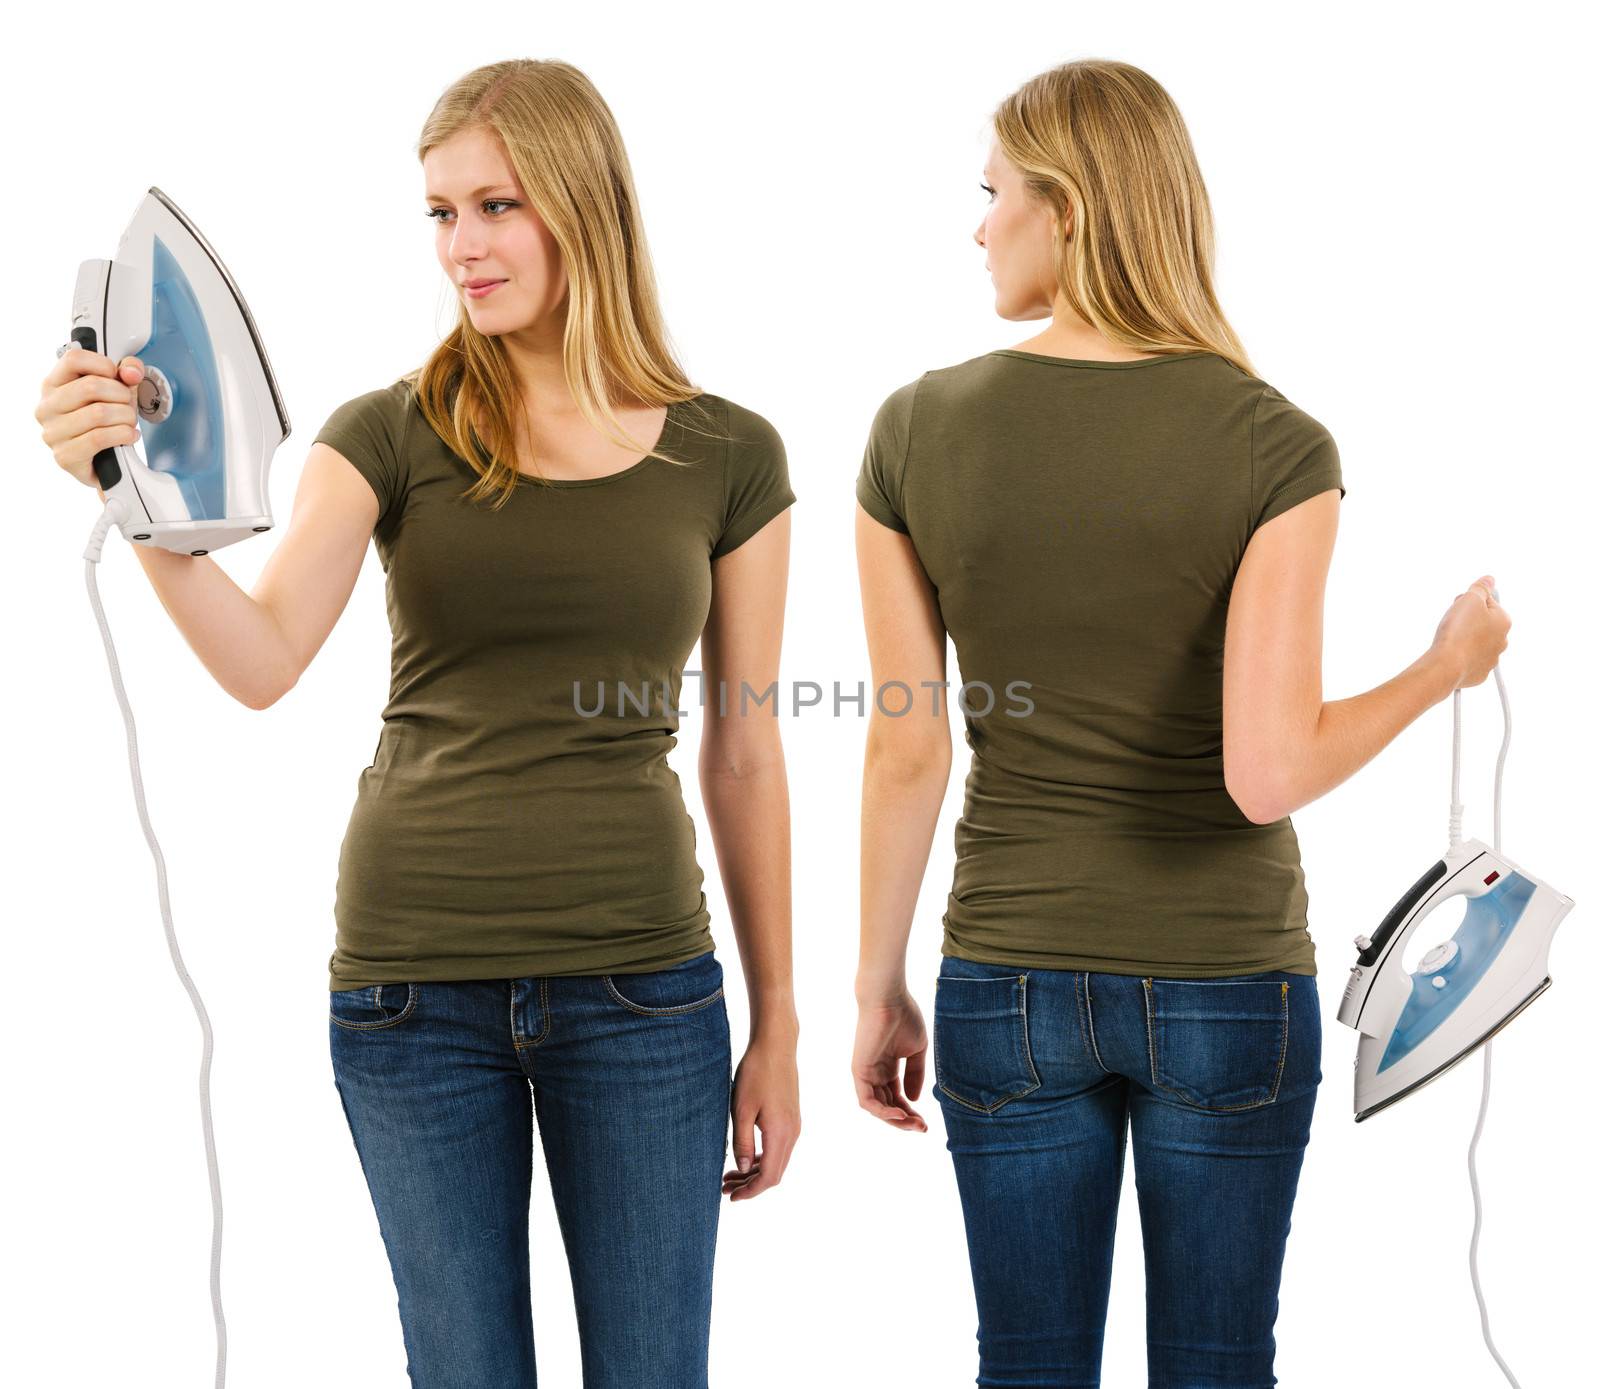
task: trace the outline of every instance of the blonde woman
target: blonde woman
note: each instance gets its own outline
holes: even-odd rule
[[[935,1084],[964,1212],[977,1306],[980,1385],[1097,1385],[1120,1185],[1130,1127],[1146,1264],[1149,1385],[1270,1386],[1280,1271],[1320,1074],[1320,1010],[1293,811],[1344,781],[1433,703],[1487,677],[1511,623],[1480,578],[1452,603],[1429,650],[1388,683],[1355,698],[1324,702],[1321,679],[1322,607],[1344,484],[1330,433],[1255,372],[1213,294],[1211,213],[1185,125],[1166,91],[1144,71],[1118,62],[1080,60],[1035,77],[997,107],[984,179],[988,205],[977,233],[1004,320],[1051,319],[1034,338],[924,375],[890,394],[875,418],[858,482],[857,548],[875,688],[888,691],[870,721],[863,813],[860,1014],[853,1066],[859,1104],[892,1126],[917,1132],[928,1037],[904,972],[908,930],[952,759],[941,694],[947,634],[955,641],[963,688],[953,686],[971,751],[933,1013]]]
[[[417,371],[334,410],[308,454],[287,532],[247,595],[211,560],[137,548],[163,603],[220,684],[249,707],[265,710],[295,685],[344,608],[371,536],[385,568],[393,647],[391,691],[375,758],[362,773],[339,864],[328,1027],[334,1073],[395,1278],[410,1380],[419,1389],[533,1385],[528,1213],[535,1112],[572,1277],[588,1389],[705,1387],[714,1248],[721,1197],[749,1199],[779,1181],[799,1129],[790,945],[787,790],[776,720],[740,711],[741,681],[760,691],[778,675],[792,493],[781,438],[760,414],[692,386],[668,347],[627,157],[609,108],[583,74],[565,63],[515,60],[469,72],[439,98],[417,144],[436,258],[460,297],[457,325]],[[703,658],[701,783],[749,992],[752,1033],[736,1075],[693,826],[670,764],[684,664],[698,638]],[[95,450],[135,436],[130,399],[140,364],[70,351],[49,376],[37,415],[60,466],[88,484]],[[724,1174],[731,1094],[735,1164]]]

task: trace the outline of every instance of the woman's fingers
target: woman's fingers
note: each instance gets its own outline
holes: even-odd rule
[[[723,1190],[733,1200],[749,1199],[778,1184],[781,1180],[798,1137],[798,1128],[788,1121],[780,1121],[762,1129],[762,1147],[748,1173],[741,1177],[732,1173],[725,1175]]]
[[[756,1150],[754,1134],[755,1112],[736,1107],[734,1113],[734,1128],[732,1149],[736,1170],[742,1173],[748,1171],[756,1162]]]
[[[905,1059],[904,1082],[905,1092],[911,1099],[915,1099],[920,1095],[925,1074],[926,1049],[917,1051]]]
[[[857,1078],[858,1104],[869,1113],[894,1127],[926,1132],[926,1123],[910,1104],[898,1083],[898,1076],[887,1081],[867,1082]]]

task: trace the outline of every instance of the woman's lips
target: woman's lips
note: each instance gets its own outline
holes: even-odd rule
[[[497,280],[478,288],[464,286],[465,293],[471,297],[477,298],[486,295],[507,281]]]

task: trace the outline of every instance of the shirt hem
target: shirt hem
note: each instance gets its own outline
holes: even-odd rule
[[[425,982],[460,982],[472,980],[504,980],[533,977],[569,977],[643,973],[668,968],[715,949],[715,942],[707,922],[687,933],[673,932],[670,942],[646,957],[635,953],[610,959],[583,959],[575,968],[570,959],[559,962],[549,950],[490,957],[443,957],[422,961],[396,961],[362,967],[343,976],[337,971],[338,952],[329,964],[329,992],[371,987],[377,984]]]
[[[940,954],[973,962],[1070,972],[1086,972],[1161,978],[1214,978],[1279,971],[1314,976],[1318,973],[1314,959],[1308,960],[1304,949],[1265,960],[1240,960],[1204,963],[1143,961],[1099,958],[1069,953],[1043,953],[1000,949],[993,951],[956,944],[947,928]]]

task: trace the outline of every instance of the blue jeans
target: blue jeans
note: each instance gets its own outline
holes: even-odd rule
[[[410,1382],[417,1389],[534,1389],[536,1383],[529,1273],[529,1216],[534,1112],[574,1287],[585,1389],[706,1389],[711,1293],[731,1090],[731,1052],[721,964],[708,952],[683,964],[649,973],[386,984],[330,993],[329,1038],[335,1081],[371,1196],[395,1281]]]
[[[1278,1291],[1292,1207],[1320,1078],[1321,1022],[1315,977],[1279,971],[1217,979],[1168,979],[976,963],[946,955],[938,978],[934,1020],[936,1086],[962,1202],[978,1312],[979,1386],[1098,1386],[1127,1130],[1131,1127],[1146,1276],[1149,1389],[1272,1386]]]

